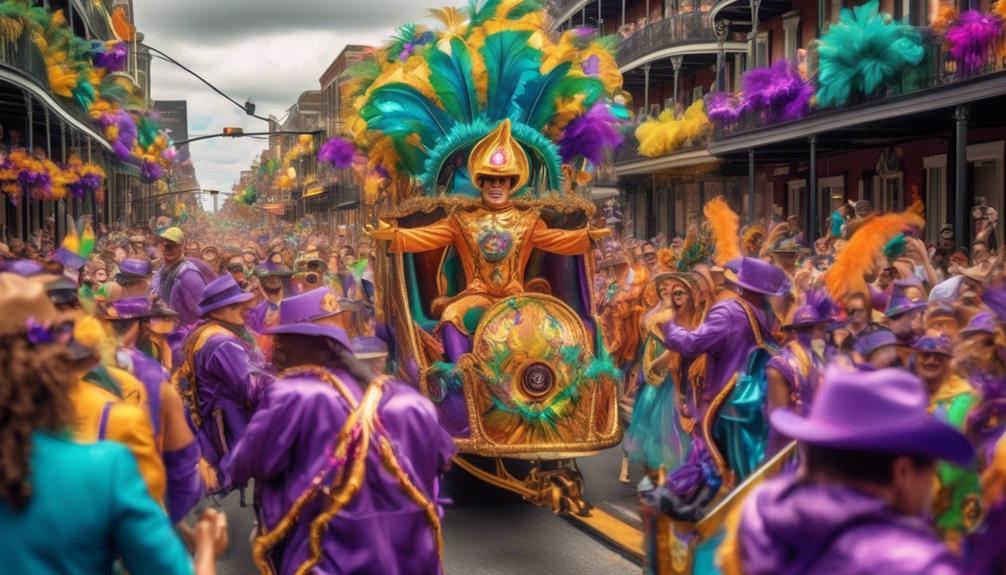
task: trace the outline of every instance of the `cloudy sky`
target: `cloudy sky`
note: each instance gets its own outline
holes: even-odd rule
[[[257,105],[257,115],[282,117],[303,90],[320,89],[319,78],[345,44],[379,44],[402,23],[424,19],[429,8],[453,3],[447,0],[134,0],[135,21],[147,44],[162,51],[197,72],[240,103],[251,97]],[[225,126],[241,126],[247,131],[266,131],[265,123],[250,117],[179,68],[155,58],[151,75],[154,100],[188,100],[189,136],[218,132]],[[240,173],[266,145],[263,140],[247,139],[215,139],[194,143],[190,147],[201,186],[229,191]]]

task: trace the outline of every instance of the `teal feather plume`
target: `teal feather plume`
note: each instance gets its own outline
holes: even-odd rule
[[[545,3],[539,0],[524,0],[506,12],[505,18],[511,20],[517,20],[527,15],[543,9],[545,8]]]
[[[469,19],[469,27],[474,28],[482,25],[495,17],[498,10],[503,0],[487,0],[484,4],[477,0],[468,0],[467,12]]]
[[[428,148],[434,147],[440,138],[445,137],[455,122],[448,114],[436,106],[434,102],[411,86],[401,83],[390,83],[373,91],[361,113],[361,117],[366,121],[369,129],[377,130],[393,138],[396,142],[402,141],[410,134],[415,133],[419,135],[424,145]]]
[[[920,35],[911,27],[893,20],[889,15],[879,13],[877,0],[873,0],[852,10],[843,9],[839,21],[831,26],[821,39],[818,50],[819,66],[817,100],[819,106],[824,107],[844,105],[854,94],[870,96],[882,85],[893,78],[908,66],[920,64],[925,54]]]
[[[509,115],[516,121],[521,121],[530,126],[539,129],[544,128],[556,113],[556,96],[572,65],[569,61],[556,66],[551,72],[525,83],[521,88],[520,93],[513,101],[513,105],[516,109]]]
[[[83,110],[87,110],[94,102],[96,95],[94,86],[88,82],[89,81],[84,80],[79,82],[71,91],[74,99]]]
[[[488,76],[488,99],[486,113],[491,120],[501,120],[507,117],[512,101],[524,83],[538,74],[542,53],[527,44],[531,33],[526,31],[503,31],[487,37],[484,45],[480,50]]]
[[[450,43],[452,53],[448,54],[438,49],[431,50],[427,61],[430,69],[430,83],[439,98],[444,105],[446,111],[460,121],[472,122],[477,116],[480,109],[473,81],[472,60],[467,46],[460,38],[453,38]]]

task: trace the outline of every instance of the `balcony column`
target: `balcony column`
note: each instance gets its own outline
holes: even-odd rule
[[[680,69],[683,63],[683,56],[671,56],[671,62],[673,69],[673,103],[675,111],[678,102],[679,92],[679,75]]]
[[[585,28],[586,28],[586,5],[584,5],[581,10],[581,26]]]
[[[818,191],[817,186],[816,143],[816,136],[810,136],[809,140],[810,150],[808,192],[808,208],[807,231],[807,240],[809,245],[813,246],[817,236]]]
[[[967,141],[968,133],[969,107],[964,104],[956,108],[954,114],[955,125],[954,152],[954,187],[952,195],[955,199],[954,213],[955,217],[955,236],[957,240],[957,247],[969,247],[971,238],[969,205],[971,205],[971,199],[968,187]]]
[[[715,81],[716,91],[724,91],[725,89],[723,74],[725,56],[724,45],[729,26],[729,22],[717,20],[714,24],[714,32],[717,43],[717,57],[715,75]]]
[[[626,13],[626,1],[622,0],[621,5],[621,11],[620,26],[624,26],[626,22],[625,23]]]
[[[603,33],[603,23],[604,21],[602,15],[602,0],[598,0],[597,3],[598,18],[597,19],[597,27],[598,31]]]
[[[756,45],[758,32],[759,12],[761,0],[750,0],[751,15],[752,19],[751,26],[751,30],[749,34],[749,47],[748,70],[757,67],[757,47]]]
[[[650,79],[650,64],[646,64],[643,66],[644,78],[644,107],[645,113],[649,114],[649,101]]]
[[[755,215],[756,209],[756,187],[755,164],[755,152],[753,148],[748,150],[748,204],[747,208],[749,225],[754,225],[756,219]]]

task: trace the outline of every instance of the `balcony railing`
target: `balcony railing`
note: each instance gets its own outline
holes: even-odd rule
[[[616,165],[636,162],[654,159],[654,157],[644,156],[639,153],[638,148],[639,144],[634,134],[630,132],[626,134],[622,143],[616,150],[614,154],[613,160]],[[682,152],[700,150],[706,148],[709,140],[708,136],[703,136],[688,141],[678,149],[666,155],[667,156]]]
[[[990,50],[977,73],[965,77],[957,73],[955,62],[949,57],[942,43],[943,39],[930,33],[928,29],[922,29],[925,39],[926,50],[924,59],[920,64],[906,68],[895,78],[885,83],[872,95],[853,94],[845,105],[811,110],[807,117],[836,110],[848,109],[870,102],[876,102],[905,95],[924,90],[952,84],[966,80],[973,80],[982,76],[1006,71],[1006,61],[1001,56],[998,50]],[[747,110],[736,122],[728,124],[714,122],[714,140],[766,127],[770,122],[760,110]],[[812,50],[810,56],[812,61],[816,62],[816,53]],[[800,122],[800,118],[785,123]],[[1005,33],[1001,41],[1006,41]]]
[[[716,40],[714,30],[708,19],[708,13],[700,8],[695,11],[674,15],[648,24],[637,30],[623,30],[622,34],[628,34],[618,42],[617,60],[619,65],[623,66],[643,56],[661,49],[690,42],[707,42]]]

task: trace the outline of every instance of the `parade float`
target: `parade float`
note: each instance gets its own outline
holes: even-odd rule
[[[593,226],[594,206],[577,189],[605,149],[621,141],[616,127],[626,110],[615,102],[621,99],[621,80],[609,42],[591,30],[570,30],[557,37],[547,33],[542,2],[510,0],[474,3],[466,10],[433,10],[437,28],[408,24],[372,58],[350,71],[356,115],[351,124],[368,195],[380,195],[384,206],[369,233],[380,246],[376,263],[378,317],[393,335],[398,372],[431,399],[460,451],[456,464],[484,480],[559,512],[589,513],[575,459],[618,445],[622,436],[617,415],[617,382],[621,376],[605,349],[593,305],[591,244],[609,232]]]

